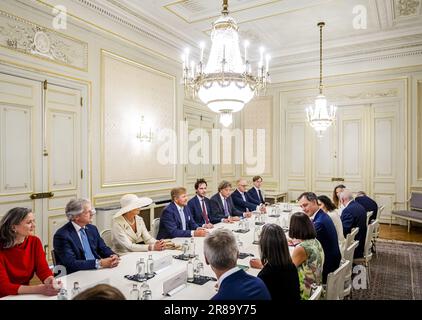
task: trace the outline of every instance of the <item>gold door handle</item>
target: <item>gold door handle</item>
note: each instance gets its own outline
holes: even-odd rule
[[[343,178],[335,177],[337,178],[334,177],[332,178],[331,179],[332,182],[336,181],[340,181],[344,182],[346,180]]]
[[[52,192],[47,192],[43,193],[34,193],[30,195],[30,198],[33,200],[46,198],[50,198],[54,196],[54,193]]]

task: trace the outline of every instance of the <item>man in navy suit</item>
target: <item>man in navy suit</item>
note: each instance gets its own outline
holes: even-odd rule
[[[231,192],[231,186],[230,182],[226,181],[222,181],[218,187],[218,193],[212,196],[210,200],[211,208],[211,220],[215,223],[220,222],[231,223],[235,221],[239,221],[240,217],[244,216],[244,212],[239,210],[234,206],[233,201],[230,196]]]
[[[243,212],[262,211],[266,208],[257,204],[252,202],[253,201],[250,197],[250,196],[246,191],[247,183],[245,179],[240,179],[238,180],[237,181],[237,188],[231,195],[234,205],[238,210]]]
[[[367,214],[365,208],[357,202],[353,200],[353,195],[351,191],[346,189],[341,193],[339,198],[344,207],[342,212],[341,219],[343,226],[343,232],[345,237],[350,233],[353,228],[358,227],[360,228],[354,240],[359,240],[359,244],[354,253],[354,258],[359,258],[363,257],[367,230]]]
[[[253,180],[253,187],[247,192],[250,197],[252,203],[256,204],[257,205],[265,204],[265,197],[262,190],[261,191],[261,187],[263,180],[261,176],[254,176],[252,182]]]
[[[204,254],[206,263],[210,265],[217,278],[218,293],[212,297],[212,300],[271,300],[270,294],[264,282],[259,278],[248,274],[237,266],[237,262],[239,253],[235,238],[232,232],[226,229],[218,229],[206,237],[204,241]]]
[[[211,212],[210,201],[206,196],[207,190],[207,183],[205,179],[197,179],[197,180],[194,186],[196,191],[196,195],[188,201],[188,206],[190,210],[194,220],[199,226],[206,228],[213,228],[213,224],[216,221],[211,221],[210,212]]]
[[[105,268],[112,268],[117,266],[119,262],[119,258],[104,242],[100,236],[97,227],[91,224],[93,215],[95,211],[91,206],[90,201],[85,199],[74,199],[67,204],[65,210],[69,222],[56,231],[53,239],[54,253],[57,265],[62,265],[66,268],[67,274],[82,270]]]
[[[369,219],[369,223],[377,218],[378,206],[377,204],[372,198],[368,197],[364,191],[360,191],[356,194],[355,201],[358,203],[363,206],[367,213],[368,212],[372,211],[373,212]]]
[[[207,233],[206,229],[198,226],[194,220],[187,204],[188,200],[186,189],[182,187],[178,187],[171,190],[171,197],[172,201],[163,211],[160,220],[159,230],[157,235],[157,239],[170,239],[178,237],[204,237]]]
[[[299,204],[306,215],[308,215],[313,222],[317,235],[317,240],[320,242],[323,249],[325,258],[323,268],[323,281],[325,284],[328,274],[334,271],[339,267],[341,259],[341,255],[338,243],[338,238],[335,226],[332,220],[319,206],[316,194],[312,192],[305,192],[298,197]]]

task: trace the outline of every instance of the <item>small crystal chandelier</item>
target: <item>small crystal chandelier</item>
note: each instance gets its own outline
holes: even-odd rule
[[[336,109],[337,109],[334,105],[330,105],[329,110],[326,97],[323,94],[322,71],[322,29],[326,24],[323,22],[319,22],[318,26],[320,29],[320,74],[319,95],[316,97],[314,106],[309,106],[306,110],[307,115],[307,119],[310,125],[318,132],[318,136],[322,137],[323,133],[327,128],[331,126],[335,119]]]
[[[204,61],[204,43],[200,45],[201,51],[200,60],[197,64],[193,61],[189,61],[189,50],[187,49],[182,57],[183,63],[183,81],[186,93],[190,92],[193,98],[196,96],[214,112],[220,113],[220,123],[224,126],[229,126],[232,122],[232,113],[239,111],[256,95],[259,95],[261,91],[265,91],[266,86],[269,81],[269,63],[270,57],[267,53],[264,67],[264,49],[260,47],[260,60],[258,66],[257,74],[253,76],[251,65],[247,58],[247,49],[249,44],[246,40],[244,43],[244,59],[242,60],[239,46],[238,27],[233,18],[229,16],[228,5],[228,0],[223,0],[223,8],[221,17],[214,22],[211,35],[212,44],[208,61],[205,66]]]

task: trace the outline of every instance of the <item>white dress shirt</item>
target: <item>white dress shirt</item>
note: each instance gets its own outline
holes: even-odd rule
[[[186,218],[184,212],[184,207],[180,206],[179,205],[175,203],[176,206],[178,210],[180,217],[182,221],[182,225],[184,220],[185,222],[185,226],[184,230],[187,230],[187,223]],[[194,230],[191,230],[191,237],[194,237]],[[182,216],[183,214],[183,218]]]

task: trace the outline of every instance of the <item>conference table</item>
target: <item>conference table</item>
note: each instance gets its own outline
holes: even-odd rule
[[[118,266],[111,269],[86,270],[77,272],[57,278],[68,291],[68,299],[72,299],[71,292],[74,282],[78,282],[81,290],[86,289],[100,283],[104,283],[109,284],[117,288],[129,299],[133,284],[138,284],[139,289],[142,283],[126,279],[124,275],[132,275],[136,274],[136,263],[142,257],[146,262],[150,254],[154,261],[168,255],[172,256],[182,254],[182,250],[165,250],[163,251],[134,252],[123,255]],[[209,281],[202,285],[188,283],[179,291],[172,296],[163,295],[163,283],[167,280],[187,270],[187,261],[172,258],[169,266],[157,271],[156,275],[147,281],[151,291],[152,296],[152,300],[208,300],[216,294],[216,281]],[[244,245],[240,248],[240,252],[253,254],[253,257],[249,256],[243,259],[238,259],[238,265],[245,266],[249,268],[245,271],[252,275],[256,276],[260,270],[249,267],[250,258],[259,258],[259,252],[258,245],[253,244],[256,223],[259,219],[264,218],[265,223],[278,223],[284,228],[288,227],[291,215],[295,212],[300,210],[298,206],[287,204],[278,204],[278,210],[276,206],[267,207],[267,214],[261,215],[255,212],[252,217],[244,220],[249,224],[249,231],[246,233],[238,233],[234,232],[235,237]],[[203,275],[216,278],[210,266],[206,264],[203,252],[204,237],[194,237],[195,251],[204,267],[203,271]],[[30,295],[5,296],[3,299],[36,300],[57,300],[57,296],[49,297],[37,294]],[[239,230],[239,222],[232,223],[219,223],[209,230],[211,232],[223,228],[231,230]],[[171,240],[176,244],[183,244],[186,240],[191,241],[190,238],[175,238]],[[270,216],[276,213],[281,214],[278,218]],[[289,246],[290,252],[294,249]]]

